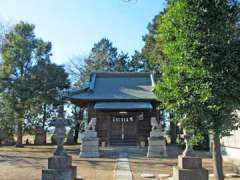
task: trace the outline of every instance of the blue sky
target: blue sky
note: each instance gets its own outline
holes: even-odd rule
[[[0,0],[0,19],[13,24],[21,20],[37,25],[35,31],[37,36],[42,38],[46,41],[51,41],[53,45],[53,61],[60,64],[65,63],[71,58],[77,55],[84,56],[88,54],[94,43],[98,41],[103,37],[110,39],[115,47],[116,47],[121,51],[127,52],[131,55],[135,50],[139,50],[143,47],[142,36],[147,33],[147,25],[157,13],[164,9],[165,4],[165,0],[134,0],[131,2],[127,3],[122,0]]]

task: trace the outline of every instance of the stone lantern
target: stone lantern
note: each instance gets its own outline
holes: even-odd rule
[[[54,126],[55,128],[53,136],[54,139],[57,144],[57,147],[54,153],[54,155],[59,156],[67,156],[67,154],[64,149],[63,146],[64,140],[66,136],[66,126],[68,126],[70,125],[68,121],[64,118],[64,106],[62,105],[60,106],[59,107],[58,116],[51,124],[50,122],[50,126]]]
[[[72,166],[72,157],[68,155],[63,146],[64,140],[66,136],[66,126],[69,126],[69,124],[64,117],[64,106],[62,105],[60,106],[59,107],[58,118],[55,119],[51,125],[56,127],[53,136],[53,137],[57,144],[57,147],[54,153],[54,156],[48,158],[48,169],[42,171],[42,180],[55,180],[53,179],[60,180],[76,180],[77,174],[76,170],[77,170],[75,166]]]

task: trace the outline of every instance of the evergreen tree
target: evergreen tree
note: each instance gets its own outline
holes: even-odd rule
[[[67,89],[70,85],[70,81],[68,79],[68,75],[65,71],[63,67],[50,62],[50,60],[44,60],[46,59],[39,61],[37,65],[32,68],[31,77],[32,87],[34,90],[34,94],[33,100],[31,106],[33,112],[32,113],[31,119],[38,118],[37,123],[39,126],[40,124],[42,128],[45,128],[47,120],[47,119],[51,118],[51,115],[54,111],[56,107],[59,103],[56,99],[59,90]]]
[[[10,101],[11,109],[14,113],[13,114],[17,124],[17,146],[22,146],[23,124],[29,117],[29,115],[34,114],[34,111],[39,112],[39,108],[41,105],[48,104],[53,101],[53,95],[56,91],[57,88],[61,89],[66,87],[70,84],[67,80],[67,75],[62,67],[51,63],[50,61],[51,51],[51,43],[47,42],[35,37],[34,30],[34,25],[23,22],[20,22],[14,26],[12,30],[5,34],[5,41],[2,48],[2,63],[0,67],[0,86],[4,99]],[[42,124],[46,121],[46,117],[45,117]],[[45,109],[41,112],[46,113]]]
[[[141,53],[137,51],[136,50],[134,54],[131,58],[131,61],[129,63],[129,71],[136,72],[144,72],[149,71],[149,65],[142,53]]]
[[[239,60],[240,56],[239,25],[239,5],[237,1],[233,0],[212,1],[196,0],[170,0],[164,12],[157,19],[157,24],[155,42],[159,49],[163,54],[165,60],[158,60],[161,66],[161,71],[162,75],[161,80],[156,87],[156,92],[164,107],[174,114],[175,121],[180,123],[186,129],[191,129],[195,130],[195,134],[202,134],[211,131],[214,137],[214,149],[213,154],[215,179],[220,180],[224,179],[222,168],[222,160],[220,148],[220,138],[239,126],[239,121],[236,116],[235,110],[239,108],[240,70],[240,64]]]
[[[129,58],[127,54],[123,53],[123,52],[119,54],[117,50],[117,48],[113,47],[112,42],[105,38],[103,38],[97,43],[95,43],[88,57],[84,59],[84,62],[80,64],[76,63],[77,60],[82,60],[82,58],[78,59],[76,59],[72,64],[74,67],[74,71],[72,68],[71,72],[74,72],[74,74],[79,74],[79,80],[77,83],[78,87],[80,84],[80,86],[84,84],[89,78],[90,74],[95,71],[114,72],[118,71],[119,72],[128,71]],[[78,73],[76,73],[77,69]]]
[[[147,28],[148,30],[148,34],[143,37],[143,40],[145,43],[141,53],[148,65],[148,69],[156,74],[157,77],[160,77],[161,73],[161,64],[165,62],[166,62],[166,58],[162,50],[161,44],[157,41],[156,37],[158,33],[158,31],[157,29],[159,25],[159,21],[157,20],[166,12],[161,12],[157,15],[156,15],[151,23],[149,23]]]

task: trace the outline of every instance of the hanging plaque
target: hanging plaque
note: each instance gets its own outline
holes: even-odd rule
[[[112,122],[115,123],[121,123],[124,122],[122,123],[134,122],[134,118],[132,117],[112,117]]]

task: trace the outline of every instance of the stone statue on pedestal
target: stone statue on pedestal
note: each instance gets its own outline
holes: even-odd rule
[[[59,107],[58,118],[50,124],[53,126],[55,126],[55,130],[53,136],[54,139],[57,144],[57,147],[54,153],[54,156],[48,158],[48,169],[42,171],[42,180],[55,180],[53,179],[60,180],[75,180],[77,175],[76,170],[77,170],[75,166],[72,166],[72,157],[68,155],[66,151],[64,150],[63,143],[66,136],[66,128],[64,128],[70,124],[64,119],[64,106],[62,105]]]
[[[80,153],[80,157],[99,157],[99,146],[98,148],[99,143],[99,139],[97,137],[96,126],[96,118],[91,118],[90,122],[86,125],[85,131],[82,139],[81,140]]]
[[[152,129],[150,133],[150,137],[148,139],[148,148],[147,157],[166,157],[167,155],[166,149],[166,145],[165,140],[163,135],[162,130],[160,123],[158,123],[156,117],[151,117],[151,123]]]

